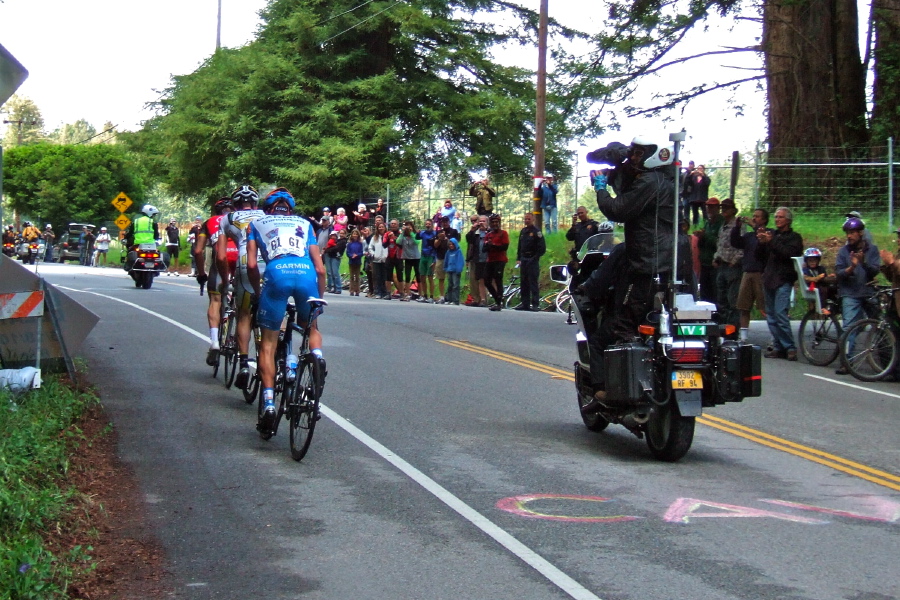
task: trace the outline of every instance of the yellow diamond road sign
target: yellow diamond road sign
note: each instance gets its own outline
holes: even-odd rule
[[[120,230],[124,230],[128,228],[131,223],[131,221],[126,215],[122,214],[113,222],[118,226]]]
[[[111,202],[114,207],[118,210],[123,213],[132,205],[132,201],[124,192],[120,192]]]

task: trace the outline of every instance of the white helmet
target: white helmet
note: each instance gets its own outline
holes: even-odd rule
[[[614,233],[614,223],[610,221],[604,221],[599,224],[598,229],[598,233]]]
[[[637,136],[631,141],[630,155],[634,156],[636,151],[640,151],[640,157],[637,157],[635,167],[648,170],[673,164],[674,158],[674,146],[670,144],[659,144],[645,136]]]
[[[145,215],[151,218],[155,217],[155,216],[159,215],[159,211],[154,205],[147,204],[142,207],[141,212]]]

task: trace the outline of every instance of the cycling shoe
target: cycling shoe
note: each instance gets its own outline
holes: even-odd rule
[[[249,383],[250,375],[250,371],[249,366],[242,366],[236,377],[234,385],[238,388],[244,390]]]

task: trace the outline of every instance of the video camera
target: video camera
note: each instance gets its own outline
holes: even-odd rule
[[[621,164],[628,156],[629,146],[616,142],[612,142],[605,147],[589,152],[586,156],[586,161],[591,164],[596,164],[607,165],[611,167],[615,167]]]

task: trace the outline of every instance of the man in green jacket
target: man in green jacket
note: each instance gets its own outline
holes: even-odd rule
[[[700,280],[700,299],[716,304],[716,269],[714,265],[714,256],[717,250],[719,233],[724,222],[723,218],[720,212],[720,201],[715,197],[711,197],[706,201],[707,216],[702,229],[696,230],[694,234],[698,240],[699,255],[701,267]]]

